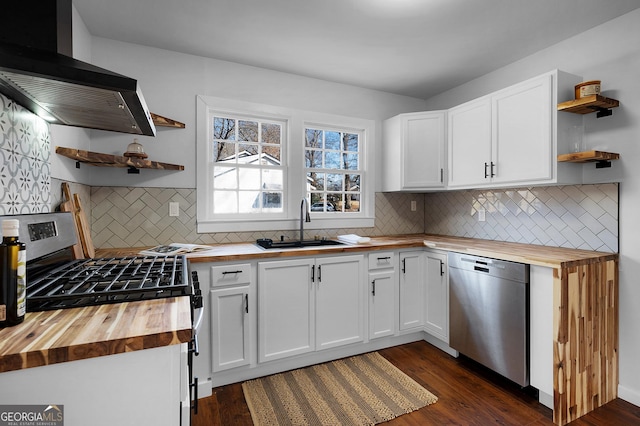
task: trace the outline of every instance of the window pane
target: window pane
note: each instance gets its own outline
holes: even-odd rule
[[[360,192],[361,188],[360,187],[360,175],[348,174],[346,175],[345,176],[345,190],[347,191],[351,191]]]
[[[359,169],[358,164],[358,154],[343,154],[343,168],[346,170],[357,170]]]
[[[346,194],[345,197],[345,211],[348,212],[359,212],[360,210],[360,194]]]
[[[249,121],[239,120],[239,138],[241,141],[258,142],[258,123],[254,121]]]
[[[260,164],[279,165],[281,164],[281,151],[279,146],[263,146],[262,151],[264,155],[261,158]]]
[[[237,213],[237,197],[235,191],[214,191],[213,196],[213,207],[214,213],[221,214]]]
[[[282,199],[283,195],[281,192],[270,192],[266,193],[263,193],[263,209],[267,210],[271,210],[277,212],[281,212],[283,207],[282,203]]]
[[[327,174],[327,188],[325,189],[332,191],[342,191],[343,189],[343,175],[339,174]]]
[[[313,148],[322,148],[322,131],[313,129],[305,129],[305,146]]]
[[[346,133],[344,134],[343,135],[343,148],[341,148],[345,151],[349,151],[356,152],[358,151],[358,135],[356,134],[352,134]]]
[[[341,148],[340,144],[341,138],[340,133],[338,132],[328,131],[326,132],[325,133],[325,149],[340,150]]]
[[[234,119],[218,117],[214,117],[214,132],[213,139],[231,140],[235,140],[235,126],[236,120]]]
[[[330,203],[333,209],[332,211],[341,212],[343,208],[343,194],[341,193],[330,193],[328,194],[327,195],[327,200],[328,204]]]
[[[265,143],[274,144],[281,144],[281,126],[278,124],[266,123],[262,123],[262,131],[261,138],[262,138],[261,142]]]
[[[262,171],[262,189],[267,190],[283,190],[283,171],[281,170],[267,169]]]
[[[217,142],[217,141],[213,143],[213,152],[212,156],[214,162],[225,161],[235,161],[235,148],[236,144],[232,142]]]
[[[316,150],[305,150],[305,160],[307,168],[322,168],[322,151]]]
[[[325,168],[330,169],[340,169],[341,167],[341,156],[339,152],[325,152]]]
[[[260,210],[261,202],[260,197],[263,192],[257,191],[239,191],[239,213],[246,213],[259,212]]]
[[[237,168],[231,167],[214,167],[214,180],[213,184],[214,188],[219,189],[233,189],[237,188],[238,181],[237,176]]]
[[[307,172],[308,182],[308,186],[310,186],[309,190],[325,190],[325,173]]]
[[[257,156],[258,150],[258,145],[250,144],[238,144],[238,161],[244,164],[251,164],[259,161]]]
[[[249,190],[251,189],[256,190],[260,190],[261,183],[260,174],[260,170],[251,168],[240,168],[239,171],[239,190]]]

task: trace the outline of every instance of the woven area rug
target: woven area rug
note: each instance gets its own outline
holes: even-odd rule
[[[374,425],[397,417],[436,402],[436,397],[398,369],[376,352],[365,354],[244,382],[242,388],[255,425]]]

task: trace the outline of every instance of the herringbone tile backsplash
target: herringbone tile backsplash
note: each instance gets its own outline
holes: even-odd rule
[[[103,248],[126,247],[140,247],[179,242],[207,244],[243,242],[254,241],[258,238],[266,238],[279,239],[282,234],[287,239],[297,237],[297,232],[278,230],[254,232],[237,232],[200,234],[196,233],[196,192],[192,189],[142,188],[135,187],[92,187],[91,192],[92,237],[96,247]],[[373,236],[418,233],[423,232],[424,222],[423,196],[412,194],[388,194],[378,193],[376,197],[376,226],[372,228],[334,229],[319,230],[308,229],[305,233],[306,238],[317,236],[335,237],[340,234],[355,233],[365,236]],[[179,202],[181,214],[177,217],[168,217],[168,205],[170,201]],[[418,208],[414,213],[410,211],[410,200],[416,200]]]
[[[339,234],[354,233],[366,236],[430,233],[612,252],[618,252],[618,184],[603,184],[491,190],[451,191],[429,194],[376,193],[376,219],[374,228],[307,230],[305,237],[321,236],[334,237]],[[196,234],[196,192],[192,189],[143,188],[133,187],[92,187],[90,196],[92,235],[95,246],[101,248],[150,246],[178,242],[209,244],[253,241],[258,238],[297,238],[297,231],[283,230]],[[180,216],[168,217],[168,205],[170,201],[180,202]],[[478,212],[485,209],[486,219],[483,223],[478,220]],[[415,199],[418,211],[410,212],[410,204]]]
[[[429,194],[425,195],[425,232],[430,233],[515,242],[610,252],[618,252],[618,184],[609,184],[539,187],[499,190],[478,190],[458,191]],[[484,209],[487,218],[484,222],[479,221],[478,212]]]

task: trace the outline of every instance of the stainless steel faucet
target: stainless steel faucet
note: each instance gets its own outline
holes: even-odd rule
[[[300,212],[300,242],[302,242],[304,237],[304,222],[311,222],[310,215],[308,208],[307,202],[306,198],[303,198],[301,203]]]

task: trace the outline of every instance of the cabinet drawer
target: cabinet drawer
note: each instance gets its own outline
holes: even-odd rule
[[[394,252],[373,252],[368,254],[369,266],[369,270],[382,269],[394,268],[396,263],[396,258]]]
[[[249,284],[251,281],[251,264],[230,264],[232,265],[216,266],[211,267],[211,288],[234,285]]]

